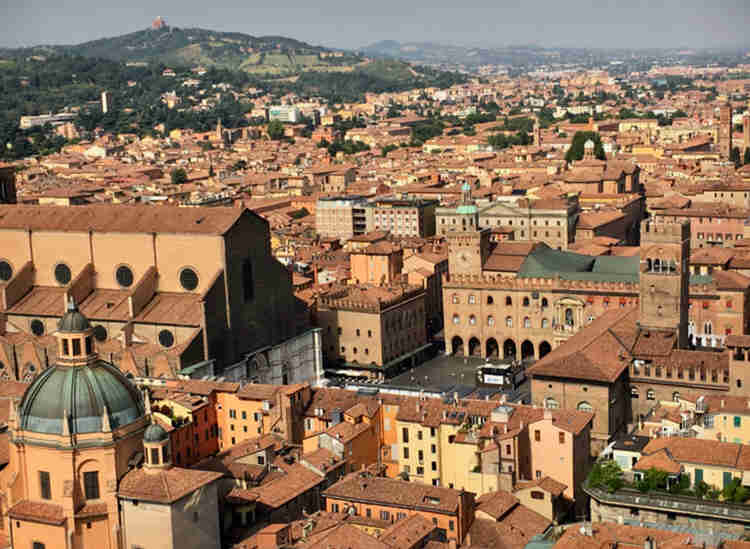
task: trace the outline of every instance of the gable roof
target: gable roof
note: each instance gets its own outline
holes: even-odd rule
[[[9,229],[76,232],[159,233],[221,235],[226,233],[238,220],[247,211],[249,215],[257,215],[244,208],[222,207],[204,207],[186,208],[174,206],[116,205],[98,205],[69,207],[65,206],[56,206],[22,205],[0,205],[0,230]]]
[[[630,349],[614,331],[619,325],[632,326],[634,330],[638,312],[636,308],[620,308],[609,310],[573,336],[564,344],[553,350],[527,370],[533,376],[570,377],[595,381],[614,382],[627,367],[630,361],[621,359],[618,350],[630,354]],[[571,373],[570,364],[575,364],[575,372]]]

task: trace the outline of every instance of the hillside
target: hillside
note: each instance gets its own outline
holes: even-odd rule
[[[303,70],[344,71],[361,62],[362,58],[352,54],[333,51],[289,38],[278,36],[268,36],[256,37],[241,33],[216,31],[194,28],[178,28],[164,25],[160,28],[151,28],[109,38],[105,38],[74,45],[39,46],[22,50],[0,50],[0,55],[39,55],[66,54],[128,62],[153,62],[186,66],[204,65],[230,69],[239,69],[252,73],[275,75],[295,74]]]
[[[532,66],[549,62],[549,58],[557,55],[556,50],[545,50],[532,46],[514,46],[491,48],[468,47],[430,42],[401,42],[389,40],[375,43],[361,49],[362,53],[370,56],[400,59],[413,62],[435,65],[459,65],[467,67],[475,67],[483,65]]]

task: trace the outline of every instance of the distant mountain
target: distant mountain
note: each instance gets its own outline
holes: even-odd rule
[[[74,45],[39,46],[20,50],[1,50],[0,55],[7,55],[11,52],[26,55],[40,55],[55,53],[63,53],[128,62],[159,62],[167,64],[217,66],[230,69],[240,69],[253,73],[276,75],[292,74],[305,70],[340,71],[363,61],[360,57],[352,54],[334,51],[282,36],[265,36],[257,37],[241,33],[212,31],[204,29],[170,27],[159,18],[150,28],[115,37],[105,38]]]
[[[552,50],[547,50],[534,46],[512,46],[493,48],[484,48],[450,45],[431,42],[401,42],[389,40],[374,43],[359,50],[362,54],[375,57],[385,57],[426,64],[439,65],[462,65],[470,68],[483,65],[496,65],[519,66],[531,65],[548,61],[550,55],[555,55]]]

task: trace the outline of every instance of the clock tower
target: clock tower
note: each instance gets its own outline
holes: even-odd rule
[[[490,228],[476,229],[469,231],[455,231],[447,234],[446,237],[449,248],[449,274],[460,274],[481,275],[483,265],[489,254],[490,248]]]

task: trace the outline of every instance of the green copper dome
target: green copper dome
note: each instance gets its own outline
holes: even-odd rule
[[[155,442],[160,442],[168,438],[168,434],[159,424],[153,423],[147,427],[144,433],[143,438],[144,442],[154,443]]]
[[[106,407],[110,430],[132,423],[144,415],[144,408],[139,391],[118,369],[100,359],[92,364],[81,366],[54,366],[42,372],[27,389],[18,410],[20,429],[34,432],[52,434],[64,434],[66,430],[71,434],[104,432],[103,416]],[[67,413],[68,426],[64,428]]]
[[[78,309],[73,300],[71,300],[68,304],[66,312],[61,318],[58,324],[58,330],[61,332],[73,333],[86,331],[90,328],[90,324],[88,320]]]

